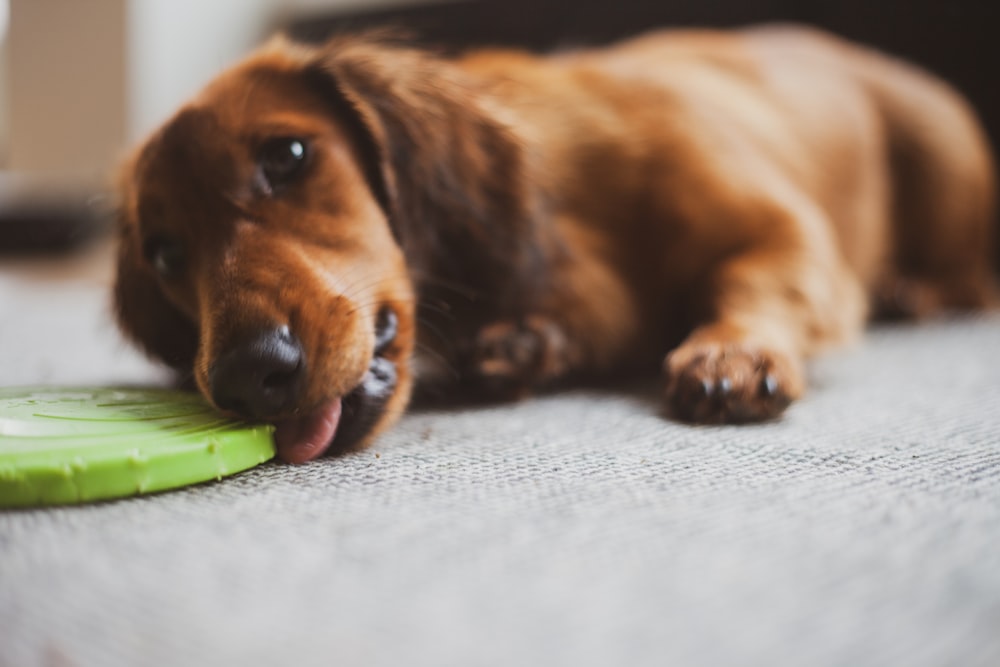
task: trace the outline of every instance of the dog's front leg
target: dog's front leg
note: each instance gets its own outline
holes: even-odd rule
[[[768,234],[718,263],[709,273],[701,299],[708,317],[664,360],[666,405],[671,417],[698,423],[739,423],[774,419],[805,390],[804,362],[807,357],[827,345],[849,338],[861,329],[866,308],[864,293],[857,279],[843,261],[824,216],[810,205],[798,210],[779,210]]]

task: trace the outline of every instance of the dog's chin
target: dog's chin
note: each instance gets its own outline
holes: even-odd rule
[[[290,463],[305,463],[328,453],[343,453],[357,448],[379,423],[385,414],[387,405],[396,389],[398,377],[395,363],[383,357],[375,356],[360,383],[349,394],[325,402],[317,409],[304,416],[288,418],[277,422],[274,436],[278,458]]]

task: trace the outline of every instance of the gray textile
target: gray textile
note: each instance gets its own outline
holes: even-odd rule
[[[368,452],[298,467],[270,464],[227,480],[171,493],[84,507],[0,513],[0,663],[3,667],[177,665],[800,665],[1000,665],[1000,316],[875,330],[861,345],[815,363],[812,392],[779,423],[742,428],[690,428],[657,417],[654,391],[576,391],[506,407],[413,414]],[[156,375],[112,335],[99,285],[29,281],[0,274],[0,383],[142,381]]]

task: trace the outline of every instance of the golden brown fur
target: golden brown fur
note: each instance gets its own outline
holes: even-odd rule
[[[809,29],[775,27],[733,32],[658,32],[605,49],[538,57],[512,51],[481,51],[453,60],[364,38],[335,40],[317,49],[276,41],[221,76],[153,137],[126,168],[117,302],[122,326],[145,350],[181,369],[193,368],[196,385],[213,399],[213,364],[253,330],[285,325],[301,343],[305,375],[293,398],[275,412],[241,411],[270,420],[306,415],[362,383],[373,359],[378,312],[387,308],[398,317],[398,332],[384,354],[399,373],[389,401],[351,447],[364,442],[403,411],[412,386],[411,357],[419,355],[422,378],[500,396],[518,396],[559,380],[663,364],[667,407],[675,417],[699,422],[750,421],[775,417],[804,390],[803,361],[820,349],[856,336],[872,306],[914,315],[986,306],[993,298],[989,253],[994,210],[994,174],[984,136],[966,103],[946,85],[909,65]],[[272,136],[307,137],[313,152],[301,177],[277,195],[255,188],[256,147]],[[158,279],[141,249],[151,236],[169,239],[184,252],[181,274]]]

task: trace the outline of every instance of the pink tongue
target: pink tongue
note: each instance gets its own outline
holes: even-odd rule
[[[342,405],[340,399],[336,399],[309,416],[285,420],[277,423],[274,435],[278,458],[290,463],[303,463],[317,458],[328,448],[335,434],[340,420]]]

